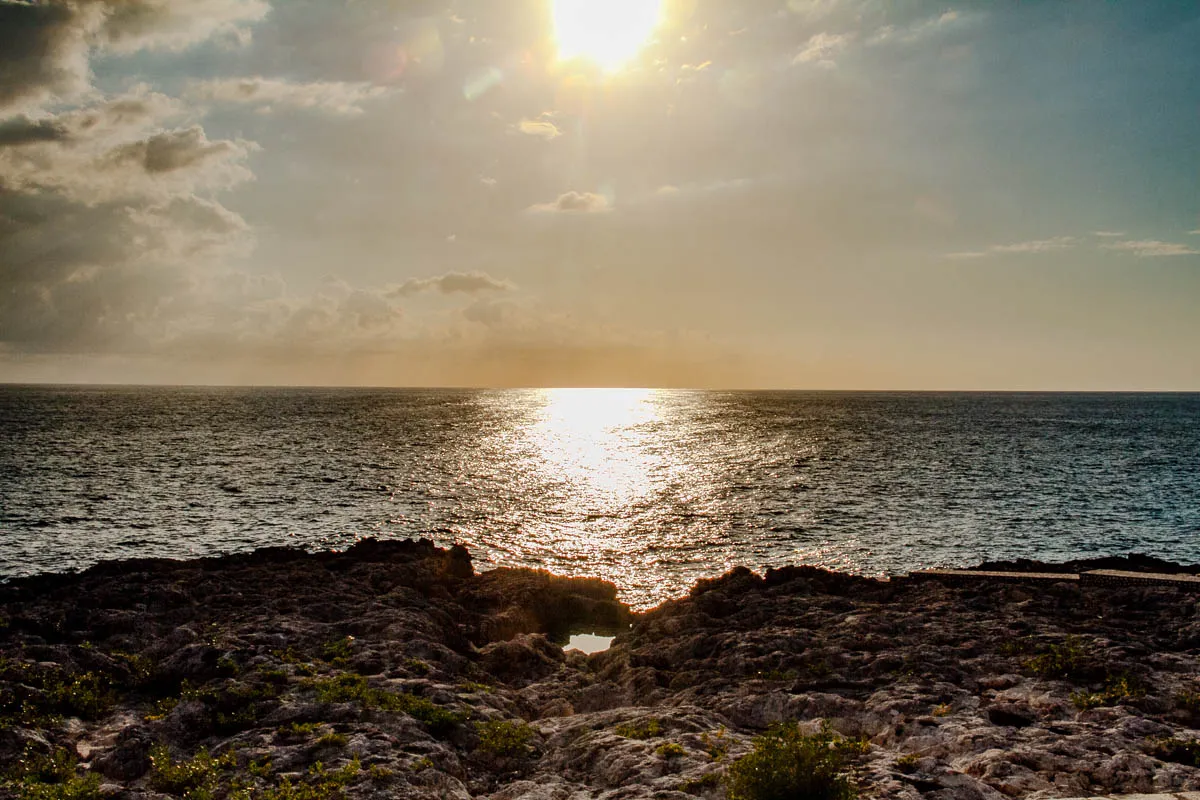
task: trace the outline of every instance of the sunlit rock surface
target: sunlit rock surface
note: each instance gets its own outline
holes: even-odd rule
[[[721,775],[771,723],[794,719],[817,732],[823,725],[870,744],[854,766],[864,796],[912,798],[1070,797],[1199,790],[1200,616],[1196,596],[1175,588],[1091,588],[1065,582],[1035,587],[987,581],[950,586],[931,581],[878,581],[805,568],[784,568],[760,576],[738,569],[646,614],[631,616],[610,584],[509,568],[476,575],[467,552],[420,543],[363,543],[340,555],[279,550],[192,562],[149,560],[100,565],[82,574],[16,581],[0,587],[0,769],[29,781],[65,780],[71,771],[113,796],[147,798],[190,790],[162,766],[164,744],[177,765],[206,750],[212,765],[187,774],[215,796],[281,797],[286,785],[309,784],[319,796],[445,798],[722,797]],[[572,632],[618,633],[611,649],[591,655],[561,647]],[[29,766],[57,752],[69,765],[50,776]],[[1106,567],[1163,569],[1163,564],[1108,559]]]

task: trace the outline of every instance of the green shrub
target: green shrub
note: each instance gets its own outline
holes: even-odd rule
[[[618,725],[614,730],[617,735],[627,738],[639,740],[654,738],[660,735],[661,727],[658,718],[651,718],[640,722],[631,722]]]
[[[107,676],[92,671],[73,675],[46,674],[42,676],[43,701],[40,705],[47,711],[69,715],[91,720],[97,719],[110,710],[114,703],[110,680]]]
[[[161,792],[199,800],[210,797],[217,792],[222,783],[222,773],[236,767],[236,756],[232,751],[215,758],[203,747],[190,761],[174,762],[166,744],[159,744],[151,749],[151,771],[148,781],[150,787]]]
[[[83,776],[73,775],[60,782],[50,783],[31,781],[23,781],[15,787],[17,796],[22,800],[97,800],[102,797],[99,790],[100,780],[97,774],[89,773]]]
[[[916,771],[919,760],[919,755],[909,753],[901,756],[896,759],[894,763],[898,771],[902,773],[909,774]]]
[[[855,786],[844,773],[848,746],[828,731],[813,735],[804,734],[796,722],[774,725],[764,734],[753,741],[753,751],[734,762],[726,773],[725,780],[728,800],[849,800],[857,795]],[[861,749],[861,745],[855,744],[853,749]]]
[[[669,742],[659,745],[654,751],[657,756],[664,759],[670,759],[684,756],[686,752],[684,748],[681,744],[674,742]]]
[[[534,733],[533,729],[524,722],[502,721],[477,722],[477,727],[480,743],[480,749],[493,755],[506,757],[524,755],[528,750],[528,744]]]

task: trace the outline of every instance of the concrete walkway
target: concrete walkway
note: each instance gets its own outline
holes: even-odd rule
[[[1072,798],[1069,800],[1200,800],[1200,792],[1180,792],[1178,793],[1150,794],[1134,794],[1093,796],[1081,798]]]
[[[909,577],[918,580],[936,580],[948,583],[966,583],[982,579],[1027,584],[1040,584],[1070,582],[1083,586],[1155,586],[1179,588],[1194,591],[1200,591],[1200,575],[1152,573],[1115,570],[1095,570],[1082,573],[1046,573],[937,569],[914,571]],[[1200,800],[1199,794],[1194,800]]]

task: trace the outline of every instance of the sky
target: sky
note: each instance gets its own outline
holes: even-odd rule
[[[917,0],[0,0],[0,382],[30,382],[452,386],[651,386],[830,389],[1200,390],[1200,4],[1180,2],[928,2]]]

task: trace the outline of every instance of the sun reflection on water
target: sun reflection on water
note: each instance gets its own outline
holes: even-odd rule
[[[653,491],[652,470],[662,464],[649,445],[655,424],[662,420],[655,391],[646,389],[553,389],[542,392],[544,404],[528,431],[543,479],[556,488],[556,499],[564,508],[589,514],[618,515],[621,509]]]

